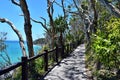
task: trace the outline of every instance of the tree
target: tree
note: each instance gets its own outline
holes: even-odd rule
[[[64,41],[63,37],[64,39],[63,35],[65,32],[67,28],[68,30],[68,25],[66,19],[65,21],[64,17],[60,16],[57,18],[56,18],[54,22],[56,35],[58,34],[60,36],[57,36],[61,38],[59,39],[60,41],[61,46],[65,45],[64,44],[64,43],[63,39]]]
[[[81,39],[81,35],[80,37],[81,33],[84,33],[83,30],[84,29],[83,24],[81,21],[81,20],[78,15],[71,15],[70,22],[69,20],[70,29],[70,33],[73,37],[73,39],[72,37],[73,41],[80,40]]]
[[[24,19],[24,29],[26,37],[27,44],[28,50],[29,58],[34,56],[33,44],[32,33],[31,29],[32,27],[30,19],[30,15],[26,1],[27,0],[19,0],[19,2],[15,1],[16,0],[11,0],[12,3],[20,7],[23,13]],[[36,72],[34,68],[35,64],[35,63],[33,60],[32,63],[31,61],[29,65],[30,69],[29,67],[30,75],[30,77],[35,78],[35,72]]]
[[[53,15],[54,11],[53,4],[55,0],[51,1],[53,0],[47,0],[47,11],[49,19],[49,28],[48,25],[46,23],[46,19],[42,17],[40,17],[43,21],[44,19],[44,23],[40,21],[38,21],[34,19],[31,18],[31,19],[33,22],[41,24],[44,29],[46,30],[46,35],[48,39],[49,36],[50,48],[54,48],[55,44],[55,28],[54,24]]]
[[[1,59],[2,61],[1,63],[0,61],[1,66],[0,64],[0,69],[10,65],[12,64],[9,56],[7,52],[6,51],[7,44],[6,46],[5,42],[7,33],[5,32],[0,32],[0,58],[3,58]]]
[[[6,66],[10,66],[12,64],[11,61],[11,60],[6,50],[7,46],[5,43],[7,33],[5,32],[0,32],[0,69],[4,69]],[[5,75],[4,73],[4,77],[7,77],[12,75],[10,73],[6,73]],[[3,80],[3,77],[1,75],[0,78],[1,79]]]
[[[92,29],[94,34],[95,33],[96,33],[97,30],[97,26],[98,22],[97,24],[98,17],[98,13],[96,7],[97,7],[96,4],[96,0],[90,0],[92,9],[93,9],[94,15],[93,23],[91,27],[94,29]]]
[[[28,49],[29,57],[33,57],[34,56],[33,43],[32,37],[32,33],[31,29],[32,27],[30,19],[30,15],[26,1],[27,0],[21,0],[18,2],[14,1],[16,0],[11,0],[13,4],[14,4],[20,7],[23,13],[24,19],[24,23],[25,21],[24,25],[24,29],[26,36],[27,43]]]
[[[6,39],[6,35],[8,34],[4,32],[0,32],[0,43],[1,47],[0,45],[0,51],[4,51],[6,48],[6,46],[4,42]]]
[[[53,4],[55,0],[51,1],[52,0],[47,0],[47,11],[49,18],[50,25],[51,37],[52,41],[51,44],[53,49],[55,45],[55,29],[53,17],[54,7],[53,9]]]
[[[84,27],[84,31],[87,43],[89,44],[90,42],[90,32],[89,31],[91,30],[89,30],[92,24],[92,19],[91,21],[90,16],[88,8],[88,2],[87,1],[73,0],[72,0],[74,4],[74,6],[77,10],[77,11],[73,13],[77,15],[78,15],[81,20],[81,22],[82,22]],[[86,6],[86,4],[87,4],[87,5]]]

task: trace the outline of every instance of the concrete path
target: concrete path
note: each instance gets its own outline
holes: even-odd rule
[[[85,50],[85,46],[86,45],[82,44],[76,48],[70,56],[71,57],[68,57],[62,60],[61,63],[51,70],[52,71],[48,73],[48,75],[43,79],[48,80],[89,80],[87,75],[86,74],[87,69],[85,67],[85,55],[84,54]]]

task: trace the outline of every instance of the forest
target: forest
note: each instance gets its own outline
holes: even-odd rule
[[[86,68],[88,68],[91,72],[91,73],[94,78],[94,80],[119,80],[120,78],[120,0],[60,0],[59,2],[56,0],[46,0],[47,8],[48,9],[46,9],[49,21],[47,22],[45,18],[40,15],[41,17],[40,16],[41,21],[35,19],[31,17],[30,12],[29,6],[27,4],[27,0],[8,0],[13,4],[17,6],[15,7],[19,7],[22,13],[20,16],[24,18],[24,20],[23,29],[26,37],[27,45],[28,57],[27,55],[23,37],[19,30],[17,28],[12,21],[3,16],[0,16],[0,24],[8,24],[16,35],[18,36],[20,46],[22,51],[22,55],[25,57],[31,58],[31,57],[35,56],[35,54],[33,48],[33,44],[41,44],[42,48],[39,52],[39,54],[45,50],[47,49],[49,50],[53,49],[57,46],[55,45],[61,46],[78,41],[85,44],[86,48],[85,56],[86,62]],[[7,47],[5,43],[5,42],[7,38],[6,36],[8,34],[4,31],[0,33],[0,52],[4,52],[4,54],[0,54],[0,58],[3,58],[5,61],[5,63],[0,62],[0,69],[7,66],[12,65],[10,61],[9,55],[5,51]],[[43,68],[43,59],[38,59],[34,61],[29,63],[29,68],[30,80],[34,80],[36,77],[36,75],[41,75],[44,73]],[[32,30],[32,22],[42,25],[40,26],[45,29],[45,38],[39,38],[35,41],[33,41]],[[21,67],[17,68],[15,74],[13,72],[13,75],[8,74],[6,74],[6,76],[10,75],[10,77],[14,79],[14,80],[18,80],[21,79]],[[54,16],[54,11],[55,5],[61,8],[63,13],[63,15],[58,15],[55,19]],[[4,80],[12,80],[8,78],[7,78]],[[53,61],[52,59],[50,63],[54,62]],[[52,54],[48,56],[52,57]],[[35,69],[32,68],[34,67]]]

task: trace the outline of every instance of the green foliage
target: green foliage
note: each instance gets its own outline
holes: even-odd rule
[[[5,32],[0,32],[0,68],[7,67],[5,66],[11,65],[11,61],[9,56],[7,52],[6,51],[7,44],[6,46],[5,42],[7,33]]]
[[[43,46],[39,52],[39,54],[44,52],[44,50],[49,50],[50,49],[48,45],[43,45]]]
[[[66,42],[69,43],[73,42],[74,40],[74,36],[72,34],[68,33],[67,35],[66,33]]]
[[[93,35],[92,39],[93,38],[92,42],[93,41],[91,46],[93,51],[95,52],[93,52],[95,56],[95,58],[94,56],[95,60],[99,60],[106,68],[106,69],[110,68],[108,69],[113,68],[119,68],[120,66],[120,65],[117,64],[120,62],[120,34],[119,36],[120,32],[120,19],[116,18],[111,18],[110,20],[105,22],[103,26],[104,30],[103,32],[103,30],[101,31],[100,29],[98,30],[96,35]]]
[[[69,29],[70,29],[66,35],[66,41],[69,43],[75,41],[80,40],[83,33],[83,26],[84,26],[80,19],[81,18],[77,15],[73,15],[75,14],[71,15],[70,21],[69,22],[69,26],[70,24]]]
[[[22,70],[22,69],[23,68],[19,67],[14,71],[13,75],[12,79],[13,77],[13,80],[21,80]]]
[[[68,30],[68,25],[66,19],[65,21],[64,17],[60,16],[57,16],[59,17],[55,19],[54,23],[56,31],[56,32],[60,32],[64,33],[67,28]]]
[[[8,34],[4,32],[0,32],[0,52],[3,52],[6,48],[6,46],[4,42],[6,39],[6,35]]]
[[[46,42],[45,43],[45,38],[41,38],[37,39],[32,43],[37,44],[45,44]]]
[[[100,71],[96,71],[94,74],[97,76],[97,80],[118,80],[117,77],[116,77],[114,72],[113,71],[105,70],[98,70]]]
[[[36,60],[35,63],[35,69],[37,73],[42,75],[44,72],[44,62],[43,58],[40,58]]]

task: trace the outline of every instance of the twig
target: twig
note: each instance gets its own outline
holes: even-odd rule
[[[18,6],[20,6],[20,3],[14,0],[11,0],[12,3]]]

